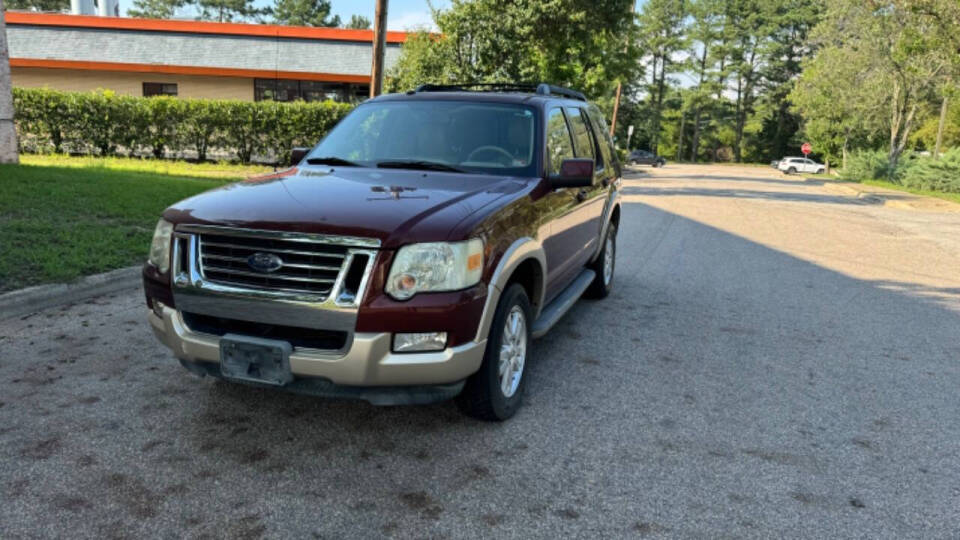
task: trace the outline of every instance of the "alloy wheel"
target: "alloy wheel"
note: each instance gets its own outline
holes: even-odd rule
[[[515,394],[519,386],[523,373],[527,348],[527,326],[524,313],[520,306],[514,305],[507,315],[502,335],[498,372],[501,390],[504,396],[508,398]]]

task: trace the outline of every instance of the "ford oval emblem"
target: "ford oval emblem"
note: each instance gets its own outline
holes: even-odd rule
[[[249,267],[259,272],[266,273],[270,273],[279,269],[283,266],[283,262],[281,258],[275,254],[262,252],[258,252],[249,256],[246,261]]]

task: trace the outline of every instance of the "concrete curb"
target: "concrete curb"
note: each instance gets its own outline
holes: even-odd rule
[[[849,182],[826,182],[829,186],[836,190],[867,201],[886,207],[913,210],[941,212],[960,212],[960,204],[938,198],[911,194],[911,193],[870,186]]]
[[[55,284],[35,286],[6,293],[0,295],[0,320],[24,315],[52,307],[73,303],[90,298],[127,289],[136,289],[141,287],[141,266],[138,265],[82,278],[76,282],[68,284]]]

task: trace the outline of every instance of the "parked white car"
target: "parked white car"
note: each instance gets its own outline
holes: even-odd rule
[[[803,157],[784,157],[779,163],[777,167],[779,170],[787,174],[804,173],[811,173],[822,174],[826,170],[824,165]]]

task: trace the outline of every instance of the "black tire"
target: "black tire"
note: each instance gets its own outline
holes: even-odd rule
[[[637,162],[634,160],[630,160],[628,163],[628,165],[635,166],[637,165]]]
[[[508,287],[499,300],[489,333],[483,361],[479,370],[468,379],[462,393],[457,397],[456,401],[461,411],[470,416],[487,421],[503,421],[512,417],[520,407],[526,385],[532,332],[531,305],[525,290],[521,285],[515,283]],[[522,312],[526,336],[523,362],[519,371],[519,380],[511,396],[506,396],[501,385],[501,378],[499,374],[501,350],[507,332],[505,327],[509,316],[516,307]]]
[[[796,170],[794,167],[790,167],[786,172],[788,174],[796,174],[797,171]]]
[[[586,296],[590,298],[599,299],[605,298],[611,293],[616,263],[616,235],[617,231],[614,223],[610,223],[608,227],[607,234],[603,241],[603,246],[596,260],[588,266],[595,272],[596,276],[586,292]],[[609,277],[606,277],[605,266],[608,262],[607,257],[608,249],[612,247],[611,251],[612,255],[609,261],[610,267]]]
[[[816,174],[820,175],[824,174],[825,170],[824,168],[819,168],[816,173]]]

